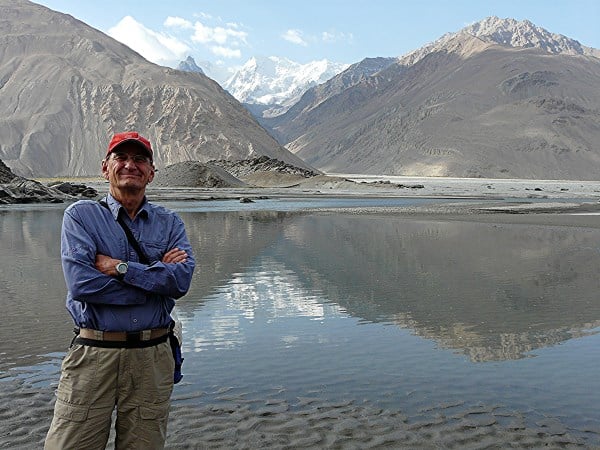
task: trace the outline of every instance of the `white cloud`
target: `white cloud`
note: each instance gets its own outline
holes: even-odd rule
[[[166,27],[170,27],[184,29],[193,29],[194,25],[190,21],[180,17],[176,17],[170,16],[165,20],[164,24]]]
[[[126,16],[116,25],[108,30],[108,34],[136,51],[150,61],[159,64],[173,67],[194,50],[190,47],[196,44],[203,47],[207,51],[221,58],[229,59],[242,57],[241,47],[247,46],[248,33],[240,29],[241,27],[234,23],[229,23],[223,26],[208,26],[199,21],[192,22],[181,17],[173,16],[167,17],[163,24],[165,28],[169,28],[177,37],[163,32],[159,32],[149,29],[130,16]]]
[[[248,33],[239,29],[238,25],[231,23],[224,26],[218,26],[214,27],[208,26],[197,20],[193,25],[194,32],[190,38],[192,42],[204,45],[214,54],[220,57],[227,58],[241,58],[241,52],[240,47],[247,46],[247,41]]]
[[[219,46],[213,46],[209,49],[213,52],[212,53],[218,56],[225,58],[240,58],[241,56],[241,51],[240,49],[236,49]]]
[[[126,16],[116,25],[108,30],[108,34],[115,39],[123,43],[142,55],[146,59],[157,64],[168,65],[180,60],[184,59],[185,55],[190,52],[190,47],[182,41],[174,37],[163,33],[159,33],[147,28],[130,16]]]
[[[347,33],[335,31],[336,30],[325,31],[315,34],[307,34],[298,29],[288,29],[285,33],[281,34],[282,39],[294,44],[306,47],[310,45],[318,45],[322,43],[329,44],[335,44],[340,42],[348,44],[352,43],[354,38],[352,33]]]
[[[219,27],[210,27],[205,25],[198,21],[194,25],[194,33],[191,39],[195,42],[206,44],[214,42],[220,45],[225,45],[228,41],[236,45],[247,44],[247,33],[243,31],[239,31],[235,26],[230,25],[226,28],[218,26]]]
[[[290,29],[281,35],[283,39],[297,45],[306,46],[308,45],[306,41],[304,39],[300,30],[294,29]]]
[[[352,33],[346,33],[334,31],[325,31],[321,33],[321,40],[326,43],[330,43],[343,42],[351,43],[354,37]]]

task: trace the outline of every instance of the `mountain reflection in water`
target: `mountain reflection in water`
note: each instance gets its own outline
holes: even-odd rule
[[[318,297],[323,304],[333,303],[346,313],[365,321],[395,324],[446,347],[465,353],[474,361],[518,359],[534,349],[556,344],[589,332],[600,324],[600,305],[594,300],[600,284],[595,270],[600,254],[598,247],[600,231],[563,227],[475,223],[421,221],[390,216],[316,215],[286,215],[282,213],[264,212],[253,217],[241,215],[207,215],[193,234],[200,240],[201,272],[193,296],[202,298],[216,286],[239,276],[253,261],[266,255],[281,272],[293,274],[293,282],[310,297]],[[274,293],[262,293],[295,312],[304,306],[292,304],[288,295],[284,302]],[[191,314],[195,307],[189,299],[179,307]],[[210,243],[218,245],[218,249],[210,250]]]
[[[299,313],[308,308],[314,316],[318,310],[348,314],[363,322],[394,324],[445,347],[464,353],[473,361],[519,359],[535,349],[552,345],[593,332],[600,323],[600,303],[596,301],[600,283],[596,270],[600,256],[600,230],[580,228],[446,221],[425,221],[386,215],[315,214],[256,211],[228,213],[181,213],[196,253],[198,268],[191,291],[179,304],[180,316],[188,319],[202,312],[204,303],[216,292],[246,276],[248,268],[266,261],[286,276],[264,282],[262,296],[270,298],[275,315]],[[0,218],[2,267],[0,281],[3,292],[1,305],[12,317],[0,329],[4,367],[35,360],[43,352],[63,351],[72,326],[63,305],[65,292],[59,258],[59,234],[62,209],[35,211],[2,211]],[[256,306],[249,302],[242,314],[256,314]],[[42,323],[56,333],[36,333]],[[16,337],[22,344],[16,349],[9,345]],[[285,295],[293,290],[302,291],[300,296]]]
[[[293,226],[286,227],[280,263],[295,272],[310,291],[318,290],[350,314],[366,321],[392,323],[414,331],[418,335],[434,340],[440,345],[464,352],[474,361],[500,360],[522,358],[528,351],[577,337],[600,325],[600,305],[595,301],[600,284],[596,269],[600,254],[598,246],[600,231],[561,227],[488,224],[484,223],[419,221],[387,216],[306,216],[295,220]]]

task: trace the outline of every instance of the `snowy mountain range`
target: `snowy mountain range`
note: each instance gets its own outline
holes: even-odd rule
[[[332,79],[348,69],[355,70],[357,63],[352,65],[321,60],[302,64],[281,57],[272,56],[268,57],[253,57],[220,85],[249,109],[258,120],[274,118],[287,112],[293,105],[297,103],[305,92]],[[579,42],[559,34],[552,33],[526,20],[504,19],[492,16],[470,25],[454,33],[447,33],[435,41],[397,58],[399,63],[406,66],[414,64],[429,54],[443,49],[460,35],[468,35],[476,37],[485,41],[516,48],[540,48],[552,54],[586,55],[598,56],[598,50],[582,46]],[[178,70],[202,73],[216,79],[214,71],[209,62],[203,62],[198,65],[190,55],[186,60],[179,63]],[[368,57],[364,62],[377,60]]]
[[[25,0],[0,0],[2,49],[0,57],[0,104],[5,105],[0,121],[0,159],[19,176],[97,175],[97,161],[106,136],[118,129],[142,129],[157,145],[155,161],[160,168],[183,161],[235,160],[264,155],[301,167],[314,168],[327,172],[427,176],[597,180],[600,161],[600,50],[586,47],[574,40],[545,30],[527,21],[489,17],[398,58],[367,58],[350,66],[322,61],[302,65],[283,58],[254,58],[225,83],[229,93],[213,79],[211,68],[188,58],[179,71],[151,64],[134,51],[76,19]],[[245,102],[245,109],[231,94]]]
[[[268,57],[252,57],[221,85],[238,100],[254,112],[258,111],[261,116],[270,117],[282,114],[298,101],[304,92],[310,88],[325,82],[350,66],[347,64],[331,62],[325,59],[302,64],[286,58],[272,56]],[[192,57],[188,57],[185,61],[180,62],[179,70],[205,73],[210,77],[211,69],[205,70],[198,66]]]

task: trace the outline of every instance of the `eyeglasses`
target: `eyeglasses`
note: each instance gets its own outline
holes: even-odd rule
[[[142,164],[149,163],[150,159],[146,156],[139,154],[129,155],[131,154],[120,152],[113,152],[112,155],[112,159],[122,163],[126,162],[130,159],[136,164]]]

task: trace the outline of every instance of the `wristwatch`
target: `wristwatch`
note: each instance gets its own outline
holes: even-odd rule
[[[115,267],[115,269],[118,275],[117,276],[118,279],[123,279],[124,275],[127,273],[128,267],[128,263],[123,261],[120,261]]]

